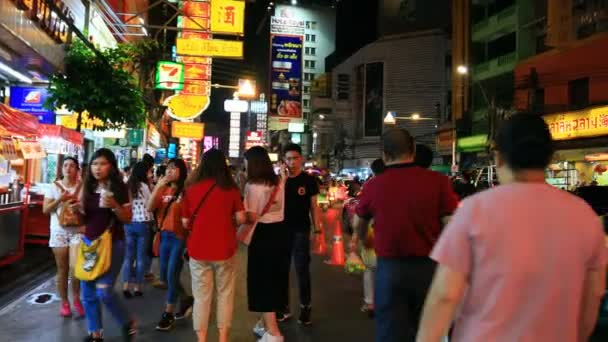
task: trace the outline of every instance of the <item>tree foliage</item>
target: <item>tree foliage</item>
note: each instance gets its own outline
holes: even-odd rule
[[[50,95],[46,103],[46,107],[53,108],[64,106],[69,110],[79,113],[87,111],[93,116],[105,122],[105,126],[95,129],[106,129],[119,128],[125,126],[134,128],[142,126],[145,117],[146,107],[143,97],[143,92],[133,70],[135,55],[139,54],[138,46],[130,43],[122,44],[115,48],[110,48],[102,51],[100,55],[91,50],[80,41],[76,41],[68,49],[65,60],[65,70],[58,72],[51,77],[49,89]],[[80,130],[80,116],[77,129]]]

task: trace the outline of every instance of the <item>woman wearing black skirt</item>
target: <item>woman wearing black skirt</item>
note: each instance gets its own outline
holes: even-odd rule
[[[289,266],[287,262],[289,253],[289,234],[283,225],[284,213],[284,177],[276,175],[269,157],[265,149],[261,147],[253,147],[245,153],[247,172],[247,183],[245,187],[244,202],[249,222],[257,222],[248,251],[247,282],[249,311],[262,313],[262,319],[254,329],[255,333],[261,337],[260,341],[267,342],[283,342],[283,338],[277,324],[275,312],[287,306],[284,290],[288,285]]]

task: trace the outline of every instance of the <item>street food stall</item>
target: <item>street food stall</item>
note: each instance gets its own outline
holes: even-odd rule
[[[21,149],[23,147],[26,153],[35,153],[36,145],[27,143],[36,136],[39,126],[38,120],[34,116],[15,110],[4,104],[0,103],[0,266],[12,263],[23,257],[24,251],[26,220],[28,209],[28,202],[29,196],[25,195],[29,192],[29,176],[34,171],[30,166]]]
[[[76,157],[79,161],[83,161],[84,151],[84,138],[82,134],[76,131],[61,126],[40,124],[38,131],[38,143],[43,150],[36,155],[24,156],[25,159],[30,161],[31,167],[37,172],[32,172],[29,178],[28,196],[29,200],[28,207],[28,214],[25,219],[26,223],[25,242],[32,244],[39,244],[46,245],[50,236],[50,217],[42,212],[42,208],[45,190],[60,176],[63,159],[67,156]]]

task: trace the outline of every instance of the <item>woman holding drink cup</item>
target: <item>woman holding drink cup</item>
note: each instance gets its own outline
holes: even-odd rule
[[[136,334],[135,323],[130,317],[127,310],[114,289],[114,285],[122,267],[125,250],[123,224],[130,222],[132,215],[127,188],[122,181],[115,156],[111,150],[103,148],[94,153],[85,179],[81,203],[74,204],[74,209],[79,209],[83,215],[86,228],[82,243],[89,247],[109,229],[111,236],[111,260],[109,270],[94,280],[81,282],[82,294],[85,310],[89,335],[86,341],[103,341],[102,328],[101,306],[102,302],[106,308],[123,329],[123,337],[125,341],[131,341]]]
[[[184,292],[179,280],[183,262],[182,258],[185,248],[185,232],[181,220],[181,210],[184,185],[187,175],[187,168],[185,162],[181,159],[170,159],[166,169],[166,175],[159,179],[148,203],[148,210],[153,213],[156,209],[158,226],[161,231],[160,254],[159,258],[160,264],[160,280],[152,285],[156,288],[168,288],[166,307],[155,330],[164,331],[171,330],[175,322],[175,308],[179,294]]]

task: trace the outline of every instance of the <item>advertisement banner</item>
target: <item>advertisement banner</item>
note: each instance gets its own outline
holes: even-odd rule
[[[559,114],[545,115],[543,118],[549,127],[553,140],[567,140],[579,138],[584,138],[608,135],[608,106],[606,106]]]
[[[225,0],[213,0],[211,3],[212,18],[211,25],[211,30],[213,33],[242,35],[244,32],[245,1]]]
[[[176,121],[172,123],[172,137],[179,138],[187,138],[197,140],[202,140],[204,135],[204,123],[200,123],[182,122]]]
[[[277,118],[302,118],[302,113],[301,103],[302,97],[302,56],[303,36],[289,36],[275,35],[271,37],[271,85],[270,116]]]
[[[304,35],[305,31],[305,21],[301,19],[293,18],[288,18],[276,16],[271,16],[271,34],[296,35]]]
[[[177,54],[183,55],[196,56],[218,57],[229,58],[234,58],[241,59],[243,56],[243,41],[232,41],[215,39],[209,40],[197,40],[193,39],[177,38],[176,43]]]
[[[48,96],[48,91],[46,88],[24,87],[10,87],[10,107],[37,117],[38,121],[45,124],[55,124],[55,113],[43,107],[44,103]]]

